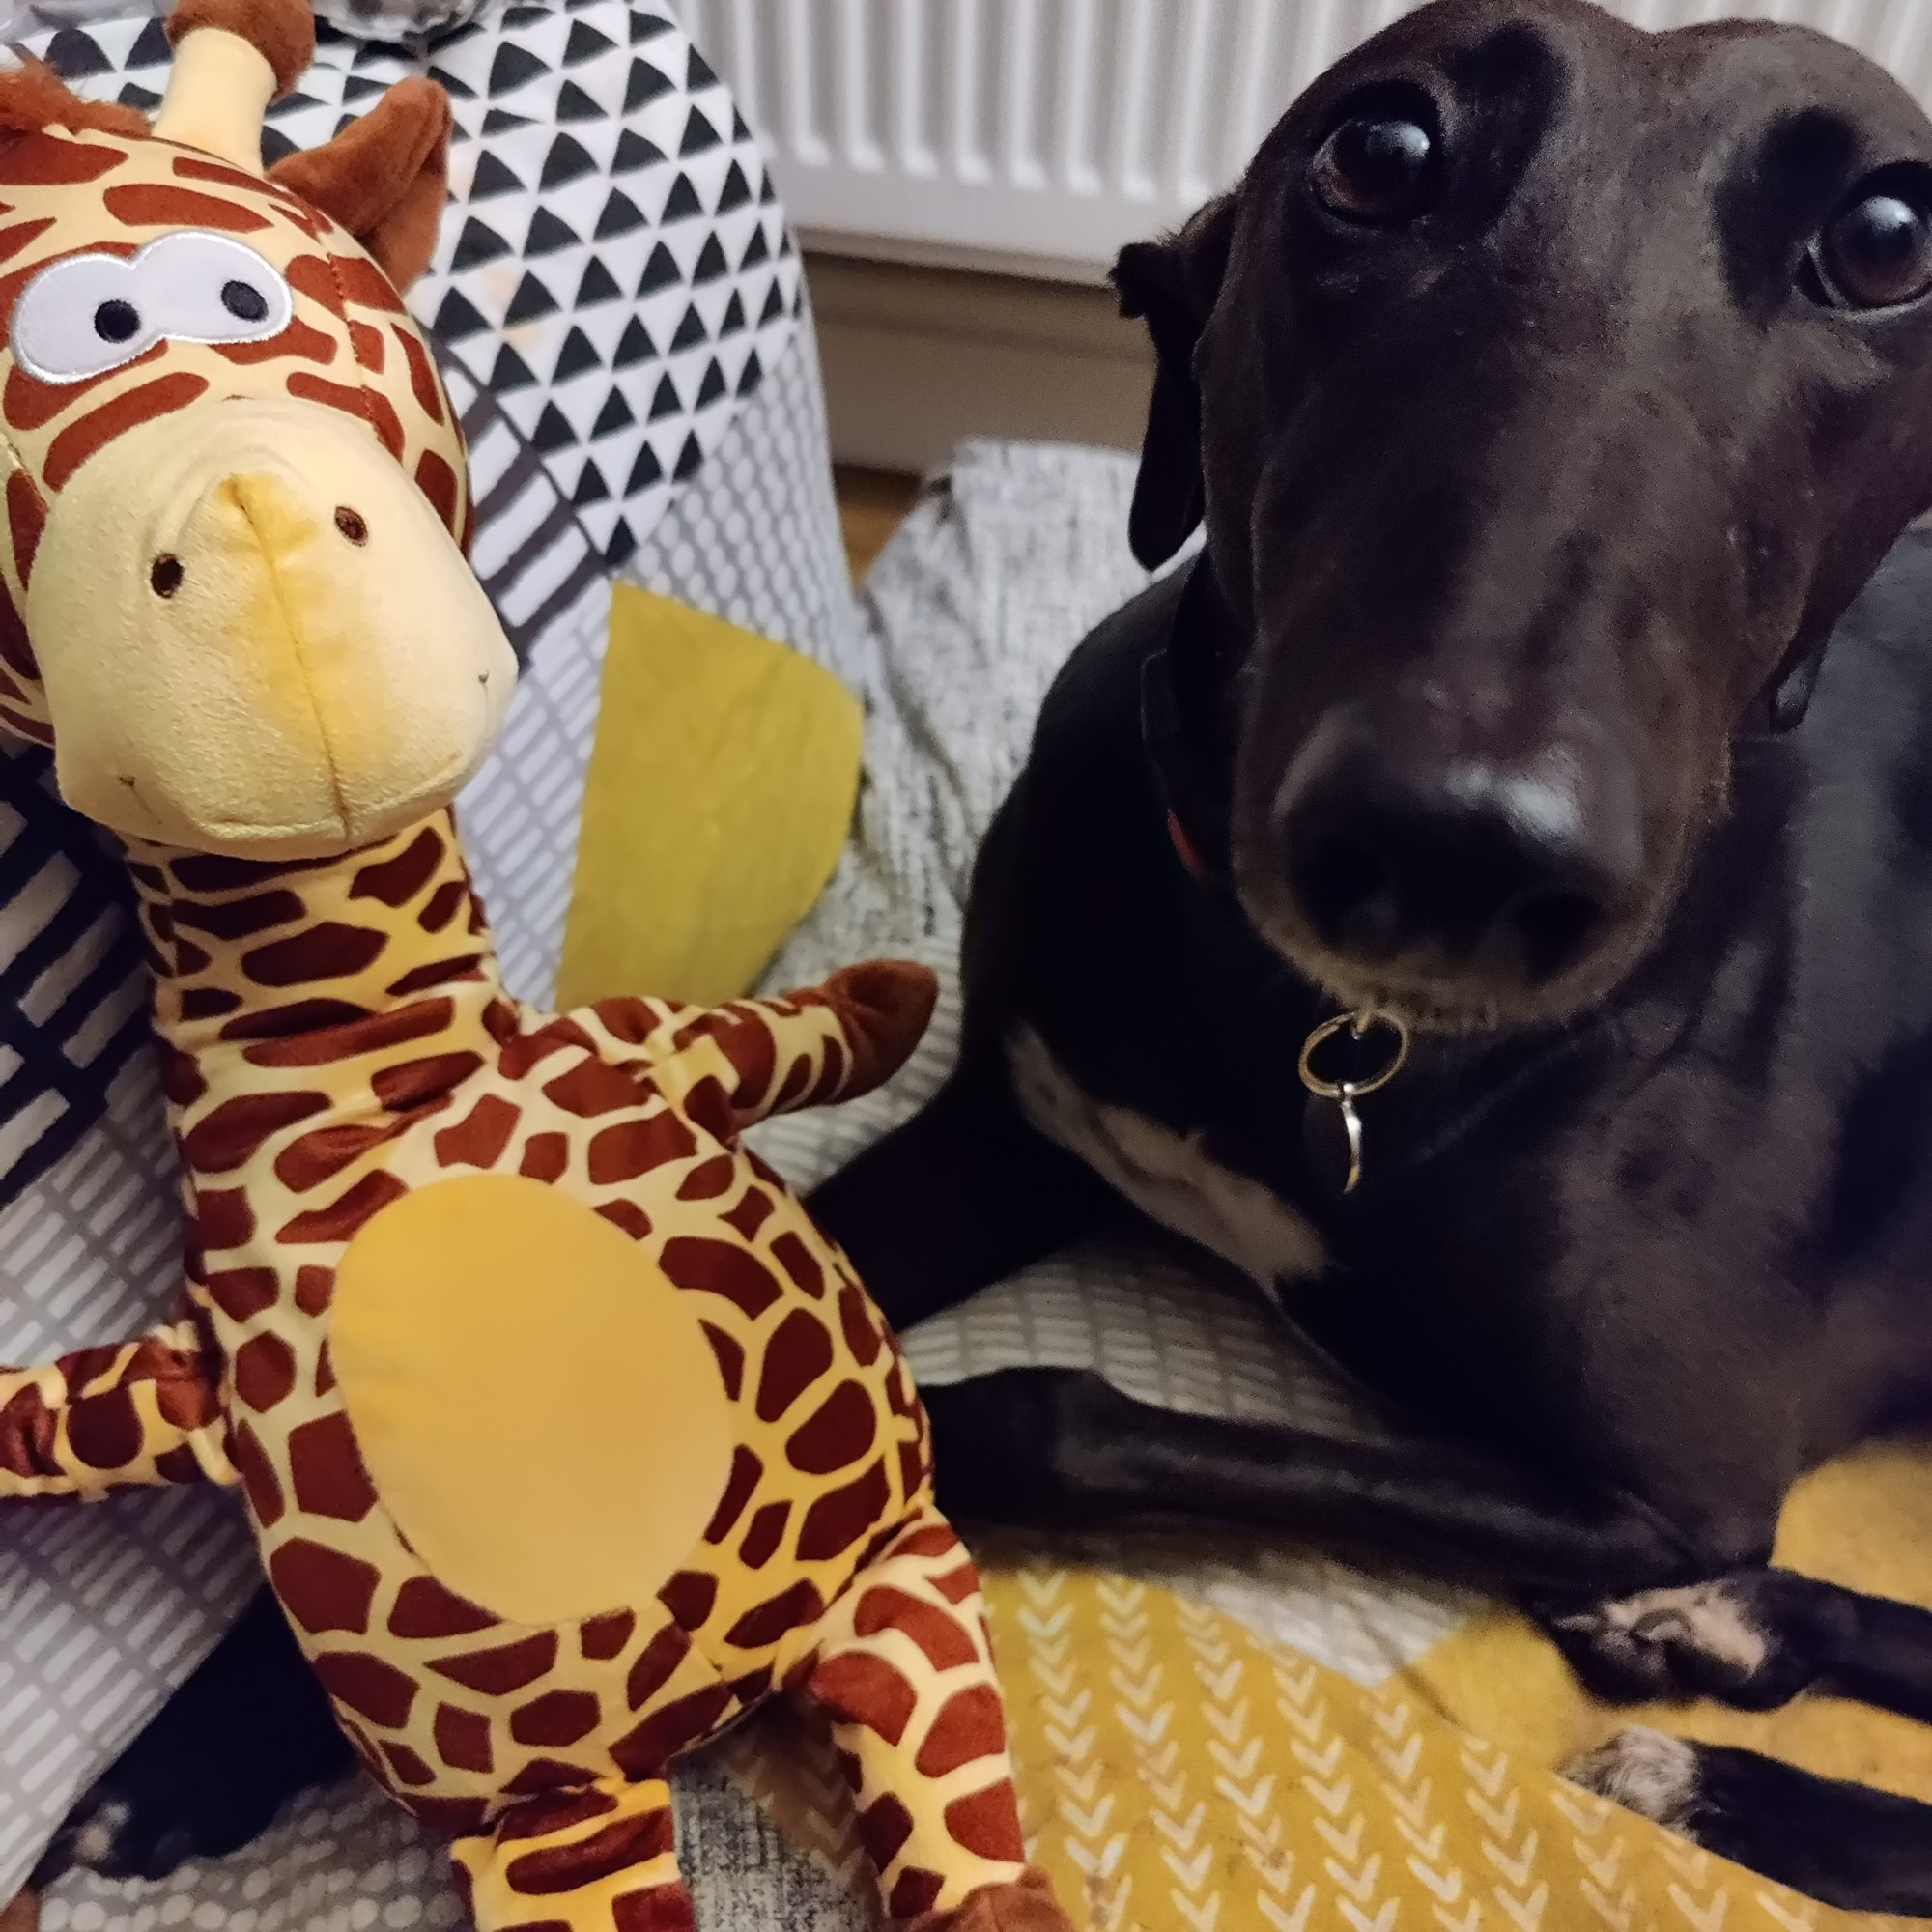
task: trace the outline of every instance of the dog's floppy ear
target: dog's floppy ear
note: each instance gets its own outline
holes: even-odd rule
[[[1194,369],[1194,349],[1217,297],[1227,262],[1234,225],[1235,198],[1231,193],[1203,208],[1179,232],[1157,242],[1131,243],[1121,251],[1112,274],[1124,317],[1145,319],[1156,353],[1157,363],[1129,523],[1131,550],[1145,568],[1153,569],[1173,555],[1202,520],[1205,502],[1201,456],[1200,398]]]

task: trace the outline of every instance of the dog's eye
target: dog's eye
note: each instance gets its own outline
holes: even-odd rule
[[[1397,116],[1360,115],[1341,123],[1315,156],[1311,178],[1316,195],[1329,213],[1349,221],[1378,225],[1399,222],[1418,213],[1429,198],[1435,176],[1435,144],[1427,128],[1414,120]]]
[[[1882,191],[1863,195],[1833,219],[1821,236],[1816,260],[1828,293],[1841,306],[1862,309],[1888,308],[1915,300],[1932,288],[1932,223],[1922,208],[1897,192]]]

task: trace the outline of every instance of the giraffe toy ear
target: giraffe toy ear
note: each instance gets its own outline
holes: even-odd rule
[[[270,178],[333,218],[361,243],[399,291],[405,290],[426,270],[433,255],[446,194],[452,115],[444,90],[424,78],[410,77],[392,86],[374,108],[319,148],[288,155],[270,170]]]

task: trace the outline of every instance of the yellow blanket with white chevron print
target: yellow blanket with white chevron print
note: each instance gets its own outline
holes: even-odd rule
[[[989,1615],[1008,1699],[1022,1810],[1030,1840],[1075,1918],[1096,1932],[1801,1932],[1904,1927],[1917,1922],[1835,1912],[1756,1878],[1560,1779],[1547,1767],[1634,1719],[1715,1740],[1746,1743],[1825,1770],[1932,1796],[1932,1743],[1920,1728],[1827,1698],[1804,1698],[1786,1714],[1610,1712],[1581,1696],[1548,1645],[1514,1618],[1481,1617],[1373,1691],[1162,1586],[1096,1570],[993,1559],[984,1564]],[[1923,1602],[1932,1594],[1932,1492],[1922,1454],[1883,1447],[1833,1466],[1800,1488],[1785,1515],[1778,1556],[1798,1568]],[[859,1861],[838,1770],[821,1740],[753,1731],[731,1746],[733,1768],[793,1833],[847,1873]],[[1494,1742],[1451,1720],[1482,1721]]]

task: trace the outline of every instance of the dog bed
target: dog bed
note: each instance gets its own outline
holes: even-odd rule
[[[440,331],[478,466],[478,565],[515,632],[526,675],[506,745],[464,804],[512,981],[542,998],[563,959],[612,572],[790,645],[836,672],[867,708],[866,781],[838,872],[770,972],[772,982],[806,980],[867,952],[914,952],[951,975],[973,849],[1020,757],[1045,682],[1084,629],[1144,582],[1123,543],[1131,465],[1096,452],[975,444],[933,481],[854,608],[837,551],[815,367],[790,250],[748,133],[658,5],[594,0],[568,9],[510,8],[419,49],[333,39],[282,126],[302,143],[411,65],[454,78],[464,141],[442,258],[421,300]],[[1067,1897],[1097,1926],[1824,1926],[1840,1921],[1562,1786],[1543,1769],[1619,1721],[1583,1704],[1535,1637],[1462,1594],[1302,1554],[1183,1544],[988,1550],[991,1610],[1009,1694],[1028,1823]],[[28,1079],[10,1117],[1,1346],[16,1357],[121,1327],[171,1286],[174,1223],[133,970],[97,852],[45,795],[43,770],[7,762],[14,965],[1,990]],[[0,1572],[0,1890],[10,1889],[70,1801],[207,1647],[252,1581],[252,1556],[224,1505],[184,1495],[6,1521]],[[1095,1367],[1145,1400],[1348,1429],[1364,1425],[1251,1295],[1179,1250],[1097,1245],[1056,1258],[908,1338],[925,1381],[1032,1361]],[[308,1798],[246,1853],[149,1887],[73,1876],[44,1901],[46,1932],[142,1932],[158,1923],[225,1932],[454,1925],[462,1916],[437,1847],[373,1792],[356,1784]],[[806,1742],[791,1775],[755,1729],[679,1778],[679,1833],[704,1932],[777,1925],[838,1932],[865,1921],[841,1876],[853,1856],[836,1776]],[[1844,1525],[1884,1526],[1895,1551],[1932,1548],[1913,1510],[1916,1468],[1880,1458],[1830,1474],[1793,1515],[1809,1565],[1932,1601],[1932,1579],[1848,1547]],[[1700,1734],[1757,1738],[1819,1767],[1932,1793],[1899,1728],[1820,1700],[1783,1720],[1697,1713]],[[907,1112],[944,1075],[957,1016],[950,998],[925,1046],[894,1088],[843,1111],[771,1123],[762,1150],[804,1185]],[[107,93],[152,88],[159,58],[147,21],[67,29],[63,62]],[[639,313],[660,357],[613,365]],[[482,165],[476,136],[500,113],[491,150],[515,185]],[[619,178],[626,154],[656,186],[648,197]]]

